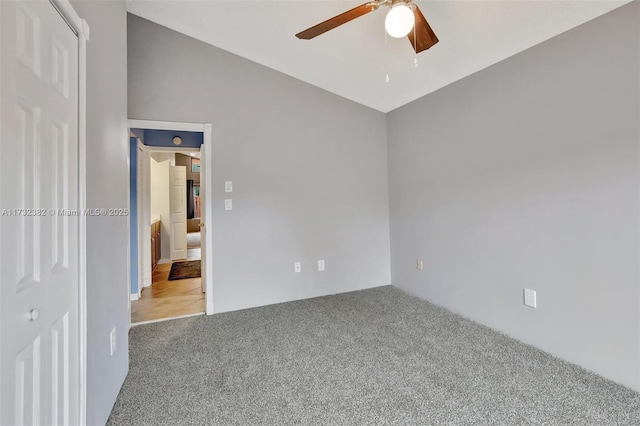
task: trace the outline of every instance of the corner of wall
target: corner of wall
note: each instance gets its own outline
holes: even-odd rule
[[[129,171],[127,167],[130,140],[127,119],[127,51],[126,6],[125,1],[99,1],[93,2],[70,0],[78,15],[87,21],[91,31],[91,38],[87,46],[87,208],[127,208],[128,202]],[[88,217],[87,225],[87,392],[86,423],[92,425],[105,424],[128,371],[129,300],[130,296],[127,250],[129,243],[129,217]],[[116,352],[110,356],[110,332],[116,330]]]

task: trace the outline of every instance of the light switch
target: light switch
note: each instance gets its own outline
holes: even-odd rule
[[[294,273],[300,273],[301,271],[301,262],[295,262],[294,265]]]
[[[318,260],[318,271],[325,271],[325,260]]]
[[[233,206],[232,203],[232,199],[225,199],[225,210],[232,210]]]
[[[233,186],[232,181],[225,181],[225,192],[228,193],[232,193],[233,191]]]
[[[533,308],[537,308],[536,291],[534,290],[525,288],[524,291],[524,304]]]

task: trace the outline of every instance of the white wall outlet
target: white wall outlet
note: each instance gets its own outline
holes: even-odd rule
[[[318,260],[318,271],[325,271],[325,260]]]
[[[301,262],[295,262],[294,265],[294,273],[300,273],[301,271]]]
[[[110,332],[110,355],[113,355],[116,349],[116,329],[117,328],[113,327]]]
[[[225,181],[225,192],[228,193],[232,193],[233,191],[233,186],[232,181]]]
[[[233,207],[232,203],[232,199],[226,199],[224,200],[225,206],[225,210],[232,210]]]
[[[422,259],[418,259],[417,261],[416,268],[419,270],[423,270],[423,261]]]
[[[527,306],[534,307],[532,308],[537,308],[537,304],[536,291],[534,290],[529,289],[525,288],[524,291],[524,304]]]

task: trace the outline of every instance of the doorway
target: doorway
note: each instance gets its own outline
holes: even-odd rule
[[[199,151],[169,151],[145,144],[149,155],[141,158],[146,163],[142,169],[149,171],[149,179],[138,180],[138,189],[143,199],[140,205],[148,205],[146,218],[140,211],[139,226],[150,229],[150,239],[145,238],[141,239],[143,245],[150,242],[151,272],[151,284],[140,289],[138,300],[131,301],[131,323],[135,324],[172,318],[201,314],[205,313],[205,296],[201,276],[200,196],[196,197],[194,187],[200,187],[199,169],[193,173],[191,169],[191,159],[199,161]],[[153,144],[147,137],[145,143]],[[149,190],[141,190],[147,184]]]
[[[206,155],[205,142],[211,140],[210,125],[130,120],[131,143],[130,160],[132,167],[130,193],[131,215],[131,287],[130,308],[132,325],[207,313],[213,313],[213,305],[207,271],[211,266],[206,256],[207,246],[211,241],[207,237],[207,188],[208,180],[207,167],[211,160]]]

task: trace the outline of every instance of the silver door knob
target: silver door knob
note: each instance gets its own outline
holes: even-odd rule
[[[39,319],[40,313],[38,309],[33,309],[29,311],[26,316],[27,320],[31,322],[36,321]]]

